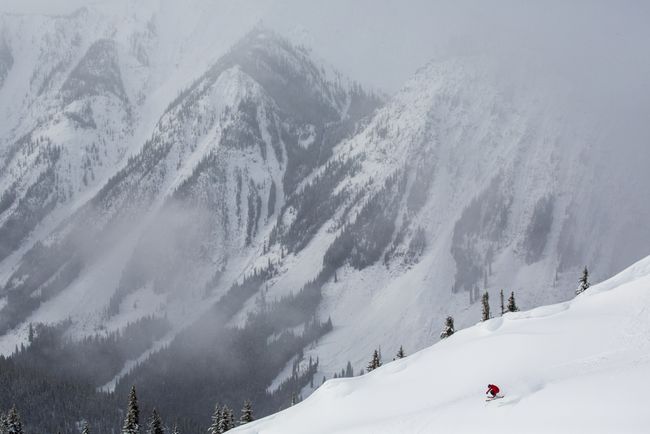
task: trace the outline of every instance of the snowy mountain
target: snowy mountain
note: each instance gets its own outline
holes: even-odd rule
[[[354,128],[356,122],[375,107],[379,100],[338,76],[331,82],[306,54],[271,33],[260,29],[253,31],[170,103],[141,150],[130,156],[121,169],[118,164],[124,152],[119,150],[114,161],[103,161],[106,146],[89,148],[93,156],[80,160],[84,187],[88,177],[95,179],[94,166],[113,168],[110,178],[93,197],[47,235],[45,243],[36,242],[7,280],[5,291],[11,295],[3,321],[4,332],[20,323],[33,308],[52,299],[69,286],[78,287],[80,279],[83,293],[76,306],[64,295],[64,302],[39,308],[49,317],[54,311],[61,319],[73,314],[92,316],[102,312],[104,319],[120,312],[120,302],[138,289],[154,297],[181,291],[184,301],[202,301],[206,295],[205,283],[226,268],[226,263],[242,252],[246,261],[265,226],[303,177],[328,158],[335,143]],[[3,237],[8,257],[46,216],[74,196],[75,186],[69,175],[75,154],[61,155],[63,147],[32,131],[26,140],[15,142],[22,154],[7,156],[7,163],[25,170],[6,173],[15,180],[7,190],[4,229],[11,236]],[[101,40],[92,45],[61,86],[60,95],[65,107],[84,106],[79,112],[64,112],[65,126],[47,124],[38,127],[48,131],[58,128],[75,130],[75,140],[89,140],[81,131],[90,130],[93,135],[113,137],[113,129],[97,131],[98,116],[87,98],[103,106],[122,107],[124,116],[106,116],[128,125],[131,110],[121,81],[114,42]],[[35,150],[26,157],[45,162],[38,176],[34,167],[24,163],[25,149]],[[99,261],[101,269],[109,265],[111,276],[91,268]],[[246,270],[235,264],[232,269],[236,276]],[[168,306],[187,308],[175,298]],[[125,137],[118,135],[113,139],[120,144]],[[100,310],[91,312],[89,302]],[[74,151],[74,143],[64,141]],[[129,253],[132,261],[123,263]],[[10,308],[18,314],[13,319]],[[97,286],[92,293],[86,289]]]
[[[650,303],[650,258],[646,258],[613,278],[591,288],[571,301],[503,315],[459,331],[449,338],[417,353],[389,363],[362,377],[329,380],[306,400],[282,412],[237,429],[232,432],[253,434],[292,433],[426,433],[444,431],[460,433],[488,432],[501,433],[535,433],[612,432],[641,433],[646,431],[650,418],[645,410],[647,377],[650,373],[649,345],[650,325],[647,314]],[[488,383],[499,385],[505,398],[489,402],[484,401],[484,392]]]
[[[650,202],[639,197],[650,181],[647,143],[628,138],[596,108],[568,102],[562,90],[540,86],[528,70],[510,71],[493,59],[474,56],[435,59],[425,66],[390,100],[366,89],[315,59],[315,54],[257,23],[257,14],[247,10],[238,26],[208,1],[196,0],[193,8],[153,0],[128,3],[127,9],[99,4],[66,16],[1,15],[0,24],[0,351],[7,355],[33,342],[31,324],[50,324],[62,338],[33,345],[67,364],[73,349],[84,355],[74,381],[122,395],[135,383],[144,397],[183,396],[182,405],[161,398],[156,404],[165,414],[187,418],[192,429],[207,418],[217,398],[233,405],[249,397],[263,415],[287,406],[291,396],[315,391],[314,378],[331,377],[349,363],[357,373],[377,346],[391,353],[402,344],[409,353],[436,342],[446,315],[453,315],[461,328],[480,318],[479,295],[486,291],[496,301],[500,290],[515,291],[520,305],[526,308],[571,299],[581,269],[587,264],[597,281],[648,254],[650,228],[636,223],[650,218]],[[109,353],[110,363],[96,363]]]
[[[320,271],[319,257],[327,279],[322,288],[323,300],[318,310],[320,317],[331,317],[336,327],[305,356],[320,357],[322,373],[335,374],[350,360],[357,371],[377,346],[395,351],[400,345],[417,350],[437,340],[444,318],[450,313],[465,327],[480,317],[479,293],[486,291],[496,301],[500,290],[515,291],[522,305],[529,307],[571,298],[582,266],[589,264],[598,280],[641,257],[650,239],[646,229],[630,223],[649,212],[647,204],[639,205],[632,185],[646,185],[647,177],[631,156],[648,161],[647,150],[628,154],[635,147],[604,141],[582,126],[591,124],[563,111],[524,80],[504,85],[498,68],[483,59],[458,59],[432,63],[423,69],[384,108],[380,109],[363,131],[336,147],[331,170],[325,170],[306,187],[305,197],[319,196],[313,202],[289,199],[281,225],[273,234],[296,253],[285,275],[272,282],[269,291],[294,286],[311,278],[303,275],[309,267]],[[313,225],[306,225],[304,216],[314,212]],[[348,170],[342,177],[335,170]]]
[[[122,5],[98,4],[81,9],[70,15],[53,16],[0,14],[0,107],[0,157],[1,221],[6,227],[0,242],[0,281],[6,281],[27,248],[43,237],[94,195],[125,164],[128,157],[138,153],[167,107],[182,90],[190,85],[248,32],[256,20],[254,15],[242,19],[243,26],[236,28],[226,24],[228,16],[218,15],[210,20],[211,26],[205,26],[207,17],[216,14],[207,2],[197,1],[194,8],[179,7],[171,3],[153,0]],[[190,33],[185,29],[201,29]]]

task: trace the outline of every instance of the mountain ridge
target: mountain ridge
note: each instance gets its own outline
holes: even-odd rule
[[[218,398],[233,404],[245,398],[259,399],[262,414],[284,408],[292,395],[308,395],[316,389],[313,379],[338,373],[347,362],[358,371],[375,347],[420,349],[436,341],[446,315],[453,315],[461,328],[479,318],[479,292],[488,292],[494,301],[500,290],[514,291],[525,308],[571,298],[577,276],[586,263],[597,281],[645,252],[650,232],[630,222],[650,214],[631,185],[645,185],[648,179],[642,168],[650,156],[633,142],[613,141],[606,124],[593,128],[592,112],[576,113],[520,71],[509,73],[486,57],[439,58],[422,67],[402,90],[388,100],[314,61],[309,51],[258,25],[223,51],[202,37],[214,31],[203,27],[170,43],[161,25],[171,12],[142,7],[118,25],[95,10],[55,19],[87,29],[101,22],[99,36],[50,22],[44,29],[45,52],[53,41],[67,42],[57,49],[61,59],[39,58],[37,48],[12,61],[7,80],[20,79],[15,65],[29,65],[35,78],[12,118],[1,126],[0,178],[0,350],[8,355],[27,343],[31,324],[61,324],[57,332],[94,354],[87,340],[115,339],[110,367],[83,375],[91,387],[123,393],[134,382],[145,398],[168,395],[173,381],[178,394],[186,394],[182,409],[161,401],[160,408],[179,418],[191,413],[199,425]],[[143,330],[128,352],[119,351],[125,330]],[[192,10],[183,25],[207,18]],[[64,361],[68,343],[51,350]],[[177,48],[181,53],[175,64],[168,61]],[[232,363],[236,354],[244,360],[236,370]],[[231,354],[218,350],[228,344]]]

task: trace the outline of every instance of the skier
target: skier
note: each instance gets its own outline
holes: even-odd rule
[[[489,399],[493,399],[497,397],[500,390],[498,386],[491,384],[489,384],[486,393],[487,394]]]

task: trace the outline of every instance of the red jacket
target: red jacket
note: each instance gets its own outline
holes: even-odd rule
[[[500,390],[498,386],[491,384],[488,385],[488,391],[487,389],[486,393],[490,393],[494,395],[498,394]]]

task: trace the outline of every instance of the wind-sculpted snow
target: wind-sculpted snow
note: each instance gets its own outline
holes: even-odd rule
[[[462,330],[441,342],[403,359],[391,362],[362,377],[329,380],[305,401],[279,413],[236,429],[234,433],[266,434],[319,433],[420,433],[443,432],[466,433],[539,433],[612,432],[641,433],[646,431],[650,416],[645,409],[647,380],[650,375],[650,321],[646,312],[650,307],[650,257],[568,302],[504,315]],[[505,398],[491,402],[485,402],[486,384],[498,384]]]

